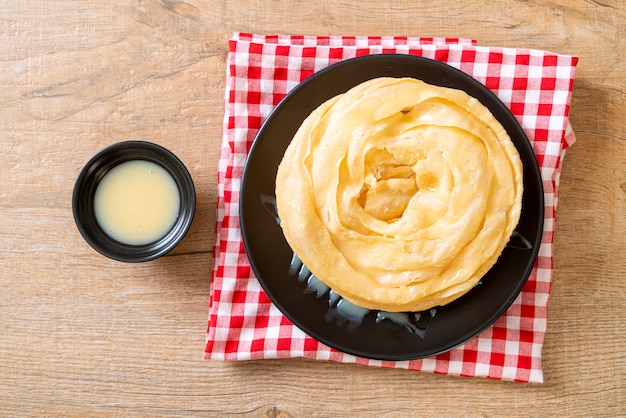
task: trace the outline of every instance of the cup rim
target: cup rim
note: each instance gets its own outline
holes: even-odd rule
[[[194,218],[196,201],[195,187],[191,176],[182,161],[174,154],[163,146],[151,142],[136,140],[128,140],[109,145],[92,156],[80,171],[75,183],[72,196],[72,207],[75,223],[83,238],[94,250],[111,259],[124,262],[145,262],[165,255],[180,243],[188,231]],[[178,218],[168,233],[155,241],[141,245],[132,245],[119,242],[108,235],[100,226],[95,218],[93,200],[96,188],[104,176],[113,168],[125,161],[143,160],[155,163],[162,167],[172,176],[179,190],[180,206]]]

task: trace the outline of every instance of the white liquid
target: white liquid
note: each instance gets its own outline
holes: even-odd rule
[[[96,220],[102,229],[112,238],[122,243],[133,245],[143,245],[157,240],[165,235],[173,226],[178,216],[180,207],[180,194],[177,186],[171,175],[163,168],[157,164],[142,160],[134,160],[122,163],[110,170],[103,178],[97,187],[94,198],[94,208]]]

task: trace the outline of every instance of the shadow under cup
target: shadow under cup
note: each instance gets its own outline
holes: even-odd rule
[[[191,177],[185,166],[173,153],[157,144],[141,141],[125,141],[110,146],[102,150],[92,157],[79,174],[74,187],[72,199],[73,214],[77,226],[81,234],[90,246],[103,255],[112,259],[125,262],[139,262],[148,261],[159,257],[169,252],[183,239],[190,227],[194,216],[196,199],[194,185]],[[151,162],[159,165],[169,173],[175,182],[179,192],[180,208],[177,218],[169,231],[162,237],[152,242],[141,245],[131,245],[120,242],[112,238],[101,228],[96,219],[94,209],[94,196],[99,183],[110,170],[122,163],[137,160],[141,160]]]

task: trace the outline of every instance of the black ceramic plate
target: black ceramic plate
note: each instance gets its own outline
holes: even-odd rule
[[[340,351],[362,357],[386,360],[403,360],[423,358],[447,351],[469,340],[484,330],[503,314],[518,295],[532,270],[541,240],[544,204],[540,171],[530,143],[514,116],[496,96],[478,81],[451,66],[425,58],[405,55],[372,55],[344,61],[318,72],[293,89],[273,111],[259,131],[247,160],[241,185],[240,204],[241,229],[244,243],[253,271],[271,300],[295,325],[317,340]],[[487,106],[508,132],[519,152],[523,163],[524,194],[521,218],[513,238],[495,265],[476,287],[457,301],[436,309],[436,313],[420,335],[387,320],[376,322],[376,312],[368,313],[361,324],[351,331],[346,325],[327,320],[329,297],[306,293],[307,287],[288,273],[292,252],[285,240],[280,227],[268,211],[262,196],[274,196],[276,171],[284,152],[301,123],[318,105],[364,81],[381,76],[419,78],[431,84],[461,89]],[[523,239],[515,238],[518,233]]]

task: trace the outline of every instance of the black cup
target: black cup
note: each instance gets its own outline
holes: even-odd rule
[[[159,257],[169,252],[183,239],[191,225],[194,216],[196,199],[194,186],[191,176],[182,162],[170,151],[156,144],[142,141],[125,141],[110,146],[102,150],[92,157],[80,172],[74,187],[72,201],[73,213],[76,224],[81,234],[90,246],[103,255],[112,259],[125,262],[139,262],[148,261]],[[134,160],[142,160],[155,163],[162,167],[172,176],[179,190],[180,202],[179,214],[176,221],[168,233],[156,241],[143,245],[131,245],[119,242],[109,236],[99,225],[94,215],[94,197],[97,186],[104,176],[113,168],[122,163]]]

